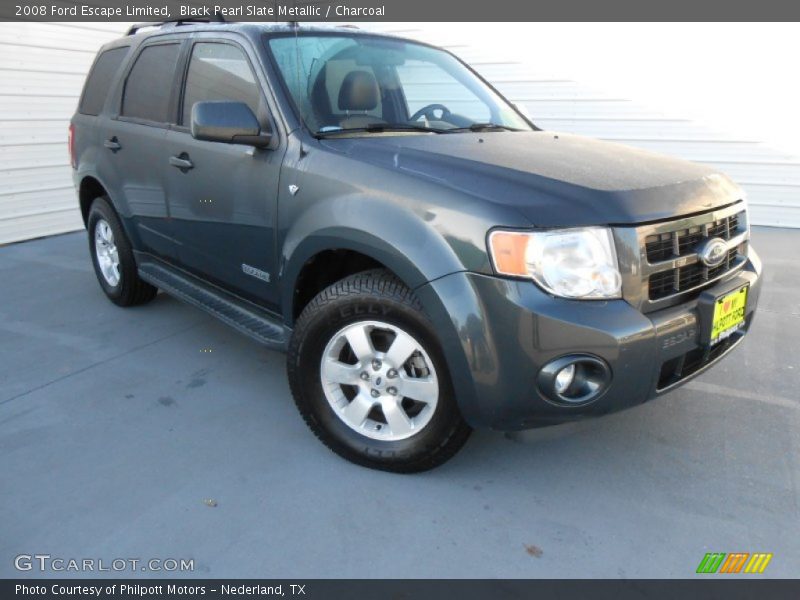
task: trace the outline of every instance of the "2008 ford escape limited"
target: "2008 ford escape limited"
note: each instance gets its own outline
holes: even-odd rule
[[[146,303],[161,290],[200,307],[268,346],[288,350],[288,377],[298,409],[313,432],[334,451],[357,464],[397,472],[422,471],[446,462],[465,442],[473,426],[515,430],[613,412],[661,395],[713,365],[745,337],[759,299],[761,263],[749,243],[748,209],[741,190],[725,176],[699,165],[619,145],[539,129],[470,68],[449,53],[421,43],[344,28],[181,21],[133,28],[128,35],[100,49],[70,128],[69,144],[76,185],[98,282],[110,300],[122,307]]]

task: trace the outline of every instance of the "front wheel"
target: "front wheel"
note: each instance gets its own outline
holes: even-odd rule
[[[459,413],[449,375],[433,326],[426,318],[416,296],[394,276],[383,270],[372,270],[354,275],[334,284],[319,294],[302,312],[290,343],[288,365],[290,385],[299,410],[313,432],[336,453],[355,463],[372,468],[396,472],[419,472],[438,466],[453,456],[467,440],[470,430]]]

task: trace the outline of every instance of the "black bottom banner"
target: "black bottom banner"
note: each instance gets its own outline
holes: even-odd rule
[[[800,599],[800,580],[706,579],[692,580],[212,580],[146,580],[76,579],[0,580],[0,597],[6,600],[13,598],[33,598],[58,600],[90,598],[134,600],[148,598],[171,600],[202,597],[211,600],[222,598],[270,598],[275,597],[322,600],[377,600],[402,599],[429,600],[589,598],[593,600],[606,600],[679,598],[685,600],[696,598],[729,599]]]

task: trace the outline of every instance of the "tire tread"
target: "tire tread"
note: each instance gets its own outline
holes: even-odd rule
[[[99,273],[97,274],[102,288],[111,301],[119,306],[128,307],[145,304],[154,299],[158,292],[157,288],[146,282],[139,277],[131,243],[128,239],[116,212],[107,196],[99,196],[92,203],[89,210],[88,228],[90,251],[94,253],[93,231],[91,226],[93,213],[97,212],[108,221],[113,231],[122,270],[122,282],[123,286],[118,295],[112,295],[104,286]],[[94,255],[91,259],[94,263]]]
[[[317,294],[303,310],[298,318],[287,356],[287,369],[290,387],[298,409],[306,423],[318,439],[332,451],[357,464],[371,468],[398,473],[414,473],[432,469],[442,464],[454,456],[466,442],[472,431],[459,415],[438,445],[421,458],[411,461],[376,461],[365,455],[342,447],[321,425],[300,399],[303,392],[300,385],[299,356],[308,330],[315,316],[334,303],[353,298],[366,296],[396,302],[424,316],[421,303],[413,291],[392,273],[384,269],[373,269],[351,275],[332,284]]]

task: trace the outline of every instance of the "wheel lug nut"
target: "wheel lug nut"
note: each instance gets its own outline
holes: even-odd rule
[[[390,387],[386,389],[388,393],[389,394],[393,396],[397,394],[397,389],[394,387]]]
[[[392,368],[387,372],[387,377],[390,378],[395,378],[399,375],[398,374],[397,370]]]
[[[363,380],[369,380],[369,374],[365,371],[360,374],[360,378]]]
[[[372,389],[371,392],[372,397],[376,398],[380,396],[380,392],[378,390],[374,389]]]
[[[374,359],[372,362],[372,368],[377,371],[381,369],[382,363],[379,359]]]

